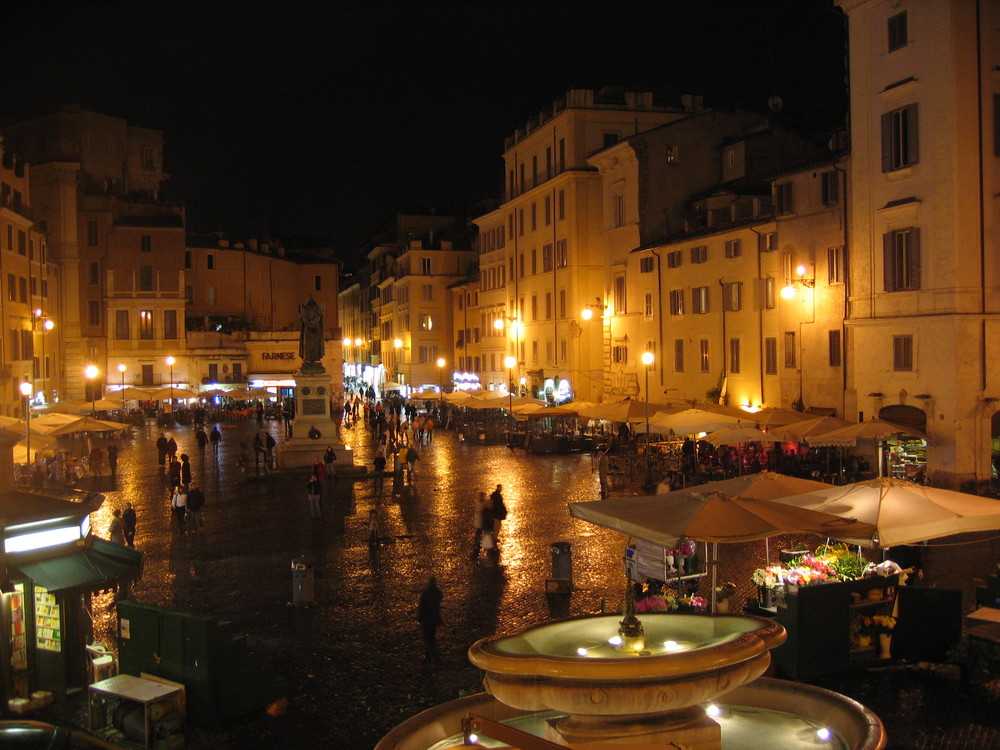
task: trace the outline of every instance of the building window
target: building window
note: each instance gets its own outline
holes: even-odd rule
[[[192,254],[190,250],[185,250],[184,257],[184,269],[192,269]]]
[[[141,158],[142,168],[151,169],[154,167],[153,148],[147,145],[143,145],[141,149]]]
[[[670,315],[683,315],[684,311],[684,290],[671,290],[669,298],[670,302]]]
[[[705,286],[692,288],[692,311],[696,314],[705,314],[709,312],[709,287]]]
[[[682,264],[682,252],[679,250],[673,251],[667,254],[667,268],[679,268]]]
[[[905,47],[908,43],[907,20],[907,15],[905,11],[889,17],[887,24],[888,38],[888,51],[892,52]]]
[[[773,337],[769,337],[764,340],[764,361],[766,375],[777,375],[777,339]]]
[[[537,272],[537,249],[533,248],[531,251],[531,274],[536,276]]]
[[[420,330],[429,331],[433,330],[433,322],[431,314],[421,314],[419,318],[419,326]]]
[[[531,321],[538,321],[538,304],[537,295],[532,295],[530,299],[531,309],[530,307]]]
[[[616,343],[612,348],[612,355],[613,363],[617,365],[625,365],[628,360],[628,347],[626,343]]]
[[[148,265],[139,266],[139,291],[153,291],[153,267]]]
[[[760,280],[761,286],[761,303],[763,309],[774,309],[775,305],[775,280],[772,275]]]
[[[427,284],[422,286],[422,301],[433,301],[433,285]]]
[[[698,264],[707,262],[707,246],[703,245],[701,246],[691,247],[691,264]]]
[[[913,371],[913,337],[910,335],[901,335],[899,336],[893,336],[893,371]]]
[[[18,253],[21,255],[27,255],[27,236],[24,231],[18,230]]]
[[[566,318],[566,290],[562,288],[559,292],[559,318]]]
[[[640,258],[639,264],[639,268],[641,273],[650,273],[654,271],[655,267],[654,259],[651,255],[646,257]]]
[[[667,163],[675,163],[679,161],[679,146],[675,145],[671,145],[666,147],[665,159]]]
[[[741,373],[740,346],[740,339],[736,338],[731,338],[729,342],[729,364],[728,369],[730,373],[737,374]]]
[[[674,339],[674,371],[679,373],[684,371],[684,339]]]
[[[432,269],[431,258],[426,257],[421,259],[421,275],[432,275]]]
[[[206,270],[216,270],[216,259],[214,253],[206,253]]]
[[[543,246],[542,256],[543,264],[543,272],[549,272],[553,270],[553,247],[550,243]]]
[[[140,235],[140,251],[145,253],[152,252],[152,239],[151,235],[145,234]]]
[[[550,292],[546,292],[545,297],[545,319],[549,321],[552,317],[552,296]]]
[[[699,341],[699,371],[702,373],[707,373],[710,371],[709,348],[709,342],[706,338]]]
[[[652,293],[646,293],[644,297],[644,315],[647,319],[653,317],[653,297]]]
[[[837,329],[828,331],[829,355],[828,359],[830,367],[839,367],[841,364],[841,331]]]
[[[206,290],[206,301],[207,305],[213,307],[216,305],[217,295],[217,291],[215,287],[208,287]]]
[[[741,310],[742,298],[742,282],[732,282],[724,284],[724,289],[725,299],[724,303],[726,311],[733,312]]]
[[[11,361],[18,361],[21,359],[20,350],[20,345],[21,341],[19,331],[18,329],[10,329],[10,337],[9,356]]]
[[[151,340],[154,338],[153,334],[154,330],[153,319],[153,314],[151,310],[140,310],[139,315],[139,338],[142,340]]]
[[[843,282],[843,246],[828,247],[827,256],[828,278],[828,284],[832,285]]]
[[[16,302],[17,300],[17,282],[15,274],[8,274],[7,280],[8,282],[8,297],[9,301]]]
[[[438,350],[437,346],[418,346],[418,364],[428,364],[436,362],[438,355]]]
[[[100,276],[99,263],[95,261],[96,262],[90,262],[89,267],[89,282],[91,285],[95,285],[99,284]]]
[[[23,303],[28,303],[27,285],[27,281],[26,277],[19,277],[19,301]]]
[[[759,235],[759,248],[760,252],[771,252],[775,250],[777,246],[777,232],[764,232]]]
[[[219,364],[211,361],[208,365],[208,374],[207,376],[210,383],[214,383],[219,382]]]
[[[101,326],[101,304],[99,300],[88,300],[88,321],[90,326]]]
[[[562,189],[560,189],[557,194],[557,217],[560,221],[565,219],[565,191]]]
[[[116,310],[115,317],[115,338],[118,340],[129,340],[129,314],[128,310]]]
[[[732,239],[725,242],[725,258],[738,258],[741,254],[741,239]]]
[[[556,261],[555,263],[557,268],[565,268],[568,264],[568,244],[566,239],[556,240],[555,250],[556,254]]]
[[[176,310],[165,310],[163,314],[164,327],[163,338],[172,340],[178,338],[178,318]]]
[[[537,364],[539,360],[539,348],[537,340],[532,340],[531,345],[532,359],[532,363]]]
[[[547,226],[551,224],[551,196],[546,195],[543,202],[544,208],[544,224]]]
[[[882,162],[882,172],[894,171],[918,163],[918,121],[916,104],[912,104],[883,114],[881,118]]]
[[[792,330],[784,333],[784,342],[785,368],[795,368],[797,359],[796,342],[796,334]]]
[[[624,275],[619,275],[614,278],[614,308],[615,314],[623,315],[627,312],[626,301],[626,280]]]
[[[314,275],[314,291],[322,291],[322,275]]]
[[[775,202],[776,214],[780,216],[789,215],[793,213],[794,209],[794,202],[793,183],[786,182],[775,185]]]
[[[530,210],[531,222],[531,230],[534,231],[537,229],[537,204],[534,202],[532,202]]]
[[[835,206],[840,204],[840,173],[834,169],[821,174],[821,195],[822,205],[827,206]]]
[[[884,273],[885,291],[915,290],[920,288],[920,262],[919,229],[913,227],[889,231],[884,236]]]
[[[625,202],[624,195],[620,194],[615,194],[612,198],[612,228],[619,228],[624,226],[625,222]]]
[[[518,210],[518,234],[523,237],[525,228],[524,217],[524,212],[523,208]]]
[[[87,233],[87,245],[91,247],[96,247],[99,243],[99,226],[97,220],[88,220],[86,225]]]

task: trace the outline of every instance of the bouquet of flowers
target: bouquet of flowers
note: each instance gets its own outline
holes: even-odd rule
[[[725,582],[716,588],[716,597],[717,601],[724,601],[732,597],[736,593],[737,589],[736,584],[731,582]]]
[[[695,595],[682,596],[678,601],[679,607],[686,609],[690,609],[698,611],[702,611],[706,610],[708,606],[708,602],[705,598]]]
[[[652,591],[647,583],[644,587],[644,596],[635,603],[636,613],[649,612],[670,612],[675,611],[679,608],[679,603],[677,591],[666,587],[662,587],[659,592]]]
[[[879,634],[890,634],[896,626],[896,620],[894,617],[887,615],[876,615],[871,618],[871,624],[874,631]]]
[[[778,583],[778,577],[777,573],[773,567],[769,568],[758,568],[753,572],[751,577],[753,584],[759,588],[772,589],[777,587]]]
[[[684,540],[677,546],[676,554],[686,557],[694,555],[696,550],[696,546],[694,542],[690,540]]]

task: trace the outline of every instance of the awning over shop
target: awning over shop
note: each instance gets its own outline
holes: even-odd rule
[[[27,578],[53,592],[78,588],[97,590],[110,587],[122,579],[139,577],[142,570],[143,552],[95,537],[86,548],[61,556],[21,563],[15,565]]]

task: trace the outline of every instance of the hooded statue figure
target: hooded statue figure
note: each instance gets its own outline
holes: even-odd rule
[[[301,308],[300,314],[301,324],[299,354],[304,364],[321,362],[324,352],[323,323],[323,314],[321,308],[310,295],[309,301]]]

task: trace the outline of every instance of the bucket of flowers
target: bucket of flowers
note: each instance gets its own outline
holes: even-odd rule
[[[678,611],[682,612],[697,613],[703,613],[707,610],[709,603],[705,598],[695,595],[686,595],[678,598]]]
[[[878,634],[879,644],[879,658],[883,659],[887,659],[891,658],[890,647],[891,649],[891,635],[896,625],[896,619],[889,615],[876,615],[871,618],[873,631]]]
[[[850,631],[851,643],[854,648],[861,649],[867,649],[871,647],[872,641],[872,621],[870,617],[858,614],[853,617],[850,624]]]
[[[758,589],[760,606],[764,608],[773,608],[774,589],[778,586],[779,580],[779,575],[782,571],[779,565],[766,568],[757,568],[752,574],[751,578],[752,582]]]
[[[716,599],[716,613],[723,613],[729,612],[730,600],[735,594],[737,590],[736,584],[732,582],[725,582],[716,587],[715,597]]]
[[[646,583],[643,587],[643,596],[635,602],[636,613],[651,612],[672,612],[678,610],[678,595],[676,590],[663,586],[657,590]]]

